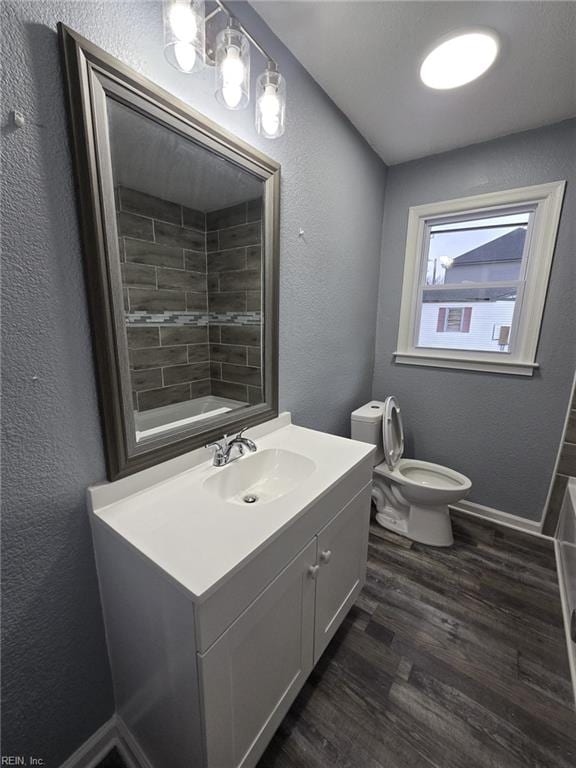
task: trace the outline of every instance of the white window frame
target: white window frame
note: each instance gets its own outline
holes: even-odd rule
[[[566,182],[557,181],[538,185],[506,190],[412,207],[409,210],[401,307],[397,349],[394,354],[395,362],[400,364],[419,365],[531,376],[537,367],[536,356],[538,342]],[[428,255],[428,235],[430,226],[447,217],[462,216],[466,218],[503,215],[519,208],[532,208],[533,212],[526,238],[527,258],[523,259],[524,268],[523,289],[518,292],[508,352],[459,350],[416,347],[416,339],[419,325],[421,284]],[[506,285],[513,284],[517,281],[507,281]]]

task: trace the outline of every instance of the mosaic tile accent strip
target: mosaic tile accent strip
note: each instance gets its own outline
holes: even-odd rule
[[[176,312],[150,313],[140,311],[136,312],[125,313],[126,323],[129,326],[156,325],[182,325],[205,326],[209,324],[246,326],[261,325],[262,315],[260,311],[210,313],[202,312]]]
[[[262,321],[262,315],[260,311],[249,311],[245,312],[223,312],[225,313],[210,312],[208,316],[210,324],[227,325],[253,325],[260,326]]]

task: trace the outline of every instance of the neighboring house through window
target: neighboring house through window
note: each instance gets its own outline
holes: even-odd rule
[[[530,375],[536,365],[535,356],[565,182],[547,184],[410,208],[398,348],[395,354],[396,362],[525,374]]]

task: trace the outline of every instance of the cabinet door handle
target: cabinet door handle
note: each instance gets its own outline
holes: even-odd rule
[[[320,561],[323,563],[327,563],[330,561],[332,554],[331,550],[323,550],[320,555]]]
[[[319,565],[310,565],[308,568],[308,574],[312,579],[316,579],[319,569]]]

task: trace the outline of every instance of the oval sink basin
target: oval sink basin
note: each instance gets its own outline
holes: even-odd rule
[[[245,506],[252,505],[260,505],[277,499],[293,490],[304,480],[312,474],[316,467],[313,460],[293,452],[281,449],[266,449],[244,457],[223,468],[204,482],[204,488],[225,501]]]

